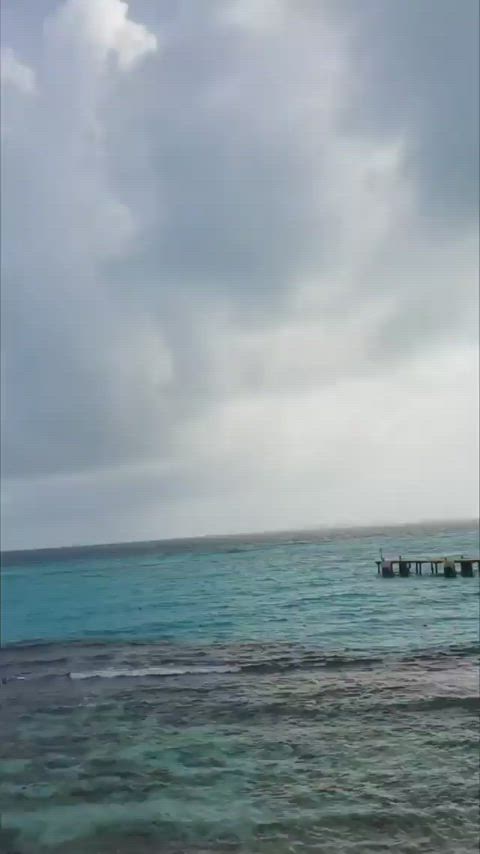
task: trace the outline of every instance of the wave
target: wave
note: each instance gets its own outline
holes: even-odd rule
[[[164,677],[188,675],[200,675],[230,673],[240,672],[242,668],[238,666],[230,665],[213,665],[202,667],[193,666],[181,667],[161,667],[129,668],[123,669],[109,668],[104,670],[100,670],[83,672],[72,672],[68,674],[68,677],[74,680],[83,680],[99,678],[113,679],[118,678],[159,677]]]
[[[313,670],[325,668],[339,669],[347,667],[351,668],[358,667],[369,667],[373,665],[382,665],[382,659],[373,657],[345,656],[332,655],[328,656],[306,655],[301,658],[297,659],[285,657],[268,660],[247,662],[241,666],[241,670],[247,672],[269,673],[290,671],[293,670]]]
[[[381,664],[381,659],[367,658],[353,658],[334,656],[306,656],[297,660],[286,657],[238,662],[231,662],[208,665],[197,665],[193,664],[139,667],[135,666],[115,666],[92,670],[52,671],[34,672],[23,670],[23,673],[5,676],[0,680],[3,684],[13,681],[49,680],[67,678],[75,681],[80,680],[134,678],[163,678],[187,676],[242,673],[264,675],[279,674],[295,671],[309,671],[313,670],[370,667],[375,664]]]
[[[114,645],[88,642],[81,644],[75,642],[68,644],[54,644],[17,646],[2,650],[0,656],[0,680],[3,684],[16,680],[59,679],[66,678],[77,680],[132,678],[161,678],[191,676],[206,676],[210,674],[279,675],[294,671],[339,671],[348,669],[381,670],[399,667],[428,670],[450,665],[459,666],[461,661],[477,660],[479,644],[460,644],[438,649],[413,650],[399,655],[395,650],[384,650],[372,655],[360,649],[330,651],[289,644],[250,643],[188,647],[175,646],[168,643],[146,644],[135,643]]]
[[[367,658],[355,659],[333,657],[331,658],[314,658],[301,661],[282,660],[245,662],[241,664],[228,663],[224,664],[199,666],[194,665],[178,666],[111,668],[89,671],[71,672],[68,675],[70,679],[78,680],[101,678],[111,679],[118,678],[161,677],[171,677],[189,675],[199,675],[241,673],[262,673],[269,674],[295,670],[305,670],[321,668],[338,668],[350,666],[366,666],[380,662],[380,659]]]

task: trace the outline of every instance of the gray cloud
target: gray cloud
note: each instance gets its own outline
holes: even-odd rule
[[[422,215],[435,221],[442,220],[447,229],[476,218],[478,206],[479,79],[478,37],[479,27],[479,6],[476,0],[464,0],[456,5],[446,0],[423,0],[417,3],[399,3],[394,0],[368,0],[361,4],[349,1],[332,6],[334,14],[340,14],[350,24],[352,36],[352,52],[359,75],[357,111],[349,115],[348,120],[379,133],[407,133],[411,150],[408,164],[419,186]]]
[[[315,500],[332,521],[342,516],[343,459],[354,468],[356,453],[374,462],[378,443],[355,425],[372,414],[359,401],[363,382],[373,383],[381,399],[390,382],[413,414],[418,406],[404,387],[447,350],[462,360],[465,383],[459,416],[471,453],[476,453],[464,402],[477,382],[468,368],[476,341],[477,199],[476,4],[375,2],[334,4],[234,1],[227,3],[131,2],[129,10],[120,0],[70,0],[39,4],[28,27],[24,5],[6,2],[4,33],[11,71],[3,79],[2,130],[3,410],[2,449],[6,523],[18,545],[24,520],[28,543],[157,535],[156,518],[163,534],[194,533],[208,524],[227,527],[310,523],[309,502]],[[464,513],[476,502],[470,486],[452,490],[451,514]],[[341,521],[371,521],[386,503],[371,497],[364,514],[349,510]],[[318,453],[313,436],[324,435],[326,406],[334,427],[325,437],[329,456]],[[416,458],[424,438],[410,444],[405,437],[400,456]],[[453,388],[434,381],[438,400],[448,405]],[[286,497],[263,514],[258,502],[271,506],[272,490]],[[445,453],[445,440],[438,425],[436,452]],[[302,429],[303,419],[311,419],[313,435]],[[330,498],[318,500],[319,483]]]

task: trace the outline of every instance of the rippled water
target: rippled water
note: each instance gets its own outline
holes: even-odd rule
[[[4,846],[9,852],[93,854],[164,852],[356,852],[474,852],[478,841],[478,578],[449,580],[428,575],[394,580],[377,578],[374,562],[381,544],[388,555],[478,553],[477,530],[463,529],[352,533],[164,544],[11,558],[2,575],[3,605],[1,789]]]

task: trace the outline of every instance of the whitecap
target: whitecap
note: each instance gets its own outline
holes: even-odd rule
[[[82,672],[70,672],[69,677],[74,680],[82,680],[98,678],[112,679],[117,678],[160,677],[164,677],[188,675],[199,675],[229,673],[235,673],[241,671],[240,667],[232,665],[220,665],[216,666],[194,667],[196,666],[178,668],[166,667],[157,667],[118,669],[112,668],[101,670]]]

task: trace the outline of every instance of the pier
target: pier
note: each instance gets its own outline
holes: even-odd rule
[[[422,575],[424,569],[432,575],[453,578],[459,574],[463,577],[473,577],[476,569],[478,575],[480,568],[480,558],[460,556],[450,557],[433,557],[409,558],[400,556],[395,559],[385,559],[381,553],[380,559],[376,561],[378,575],[385,577],[407,577],[411,575]]]

